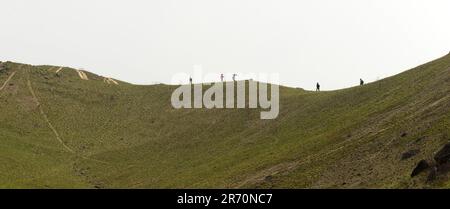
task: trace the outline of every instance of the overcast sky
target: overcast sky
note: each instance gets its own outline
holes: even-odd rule
[[[450,1],[446,0],[238,0],[38,0],[0,0],[0,59],[33,64],[48,64],[74,67],[137,84],[151,84],[155,82],[170,83],[173,75],[179,72],[191,73],[193,65],[203,65],[203,72],[232,73],[237,72],[250,73],[279,73],[281,84],[313,90],[317,81],[321,83],[323,89],[334,89],[343,88],[357,84],[360,78],[371,81],[398,73],[446,54],[450,51]]]

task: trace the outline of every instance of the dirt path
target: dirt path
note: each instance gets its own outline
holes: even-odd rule
[[[61,67],[57,69],[56,72],[57,73],[58,73],[64,68],[62,67]]]
[[[38,107],[40,113],[54,134],[59,143],[68,151],[72,153],[75,153],[75,151],[73,150],[64,143],[59,134],[52,124],[49,120],[46,113],[43,110],[31,84],[30,80],[27,81],[28,88],[35,102]]]
[[[104,82],[106,82],[108,84],[112,84],[119,85],[119,83],[111,78],[104,78]]]
[[[77,70],[78,74],[82,80],[89,80],[89,79],[85,73],[86,72],[84,72],[81,70]]]
[[[0,92],[1,91],[5,88],[9,81],[13,78],[16,73],[17,72],[13,72],[3,84],[0,88]]]
[[[83,159],[92,161],[104,164],[110,164],[107,162],[95,159],[90,158],[85,156],[82,156],[75,152],[75,151],[65,144],[60,135],[56,129],[53,125],[48,118],[47,114],[44,111],[36,95],[31,83],[29,79],[28,79],[27,83],[28,87],[29,90],[38,107],[40,113],[43,118],[49,127],[52,131],[59,143],[63,146],[65,150],[73,154],[74,154]]]

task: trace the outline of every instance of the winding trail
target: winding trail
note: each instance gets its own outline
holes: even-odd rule
[[[75,153],[75,151],[73,150],[64,143],[59,134],[52,124],[49,120],[47,115],[43,110],[33,88],[32,87],[30,80],[27,81],[28,88],[33,97],[34,100],[39,109],[40,113],[54,134],[56,138],[63,147],[68,151],[72,153]]]
[[[13,78],[16,73],[17,72],[13,72],[3,84],[0,88],[0,92],[1,91],[5,88],[9,81]]]
[[[39,111],[41,115],[44,119],[49,127],[52,131],[59,143],[63,146],[65,150],[83,159],[92,161],[104,164],[110,164],[110,163],[103,161],[95,159],[90,158],[85,156],[80,155],[71,148],[65,144],[60,135],[56,129],[53,125],[48,118],[47,114],[44,111],[36,95],[31,83],[29,79],[27,81],[28,88],[34,100],[38,107]]]

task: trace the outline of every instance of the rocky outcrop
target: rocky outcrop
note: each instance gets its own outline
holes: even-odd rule
[[[439,151],[435,154],[434,159],[438,165],[442,165],[446,164],[450,162],[450,143],[448,143]]]
[[[448,143],[436,153],[433,158],[434,162],[429,162],[425,160],[421,160],[416,166],[412,172],[410,177],[414,177],[425,171],[429,171],[427,178],[427,182],[431,182],[437,179],[440,175],[444,175],[448,173],[450,169],[450,143]],[[402,159],[411,155],[411,151],[408,151],[402,155]]]
[[[424,171],[425,171],[430,168],[430,164],[425,160],[421,160],[417,165],[411,174],[411,177],[417,176],[418,175]]]
[[[416,155],[421,151],[417,149],[412,149],[414,150],[410,150],[402,154],[401,160],[405,160],[410,158]]]

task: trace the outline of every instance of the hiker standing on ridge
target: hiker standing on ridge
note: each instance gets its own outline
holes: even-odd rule
[[[225,81],[224,80],[224,75],[222,73],[220,77],[221,78],[221,82]]]
[[[192,85],[193,80],[191,76],[189,79],[189,83]]]
[[[236,81],[236,78],[237,74],[233,74],[232,79],[234,81]]]
[[[320,91],[320,86],[319,82],[317,82],[316,87],[316,91]]]
[[[361,78],[360,80],[360,86],[363,86],[364,84],[364,82]]]

